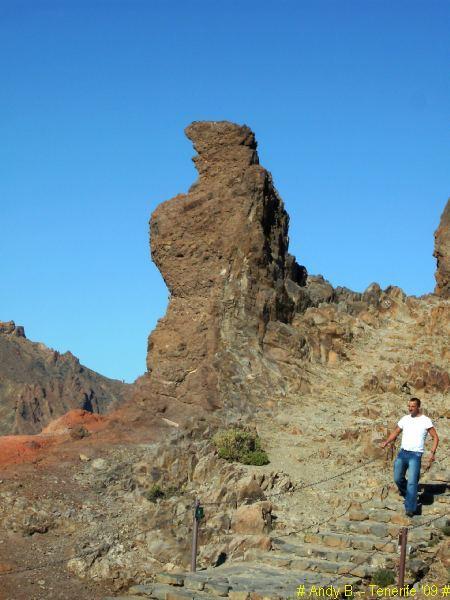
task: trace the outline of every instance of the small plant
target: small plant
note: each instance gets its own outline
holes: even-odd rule
[[[150,488],[151,489],[145,491],[143,494],[146,499],[153,503],[157,503],[156,502],[159,498],[163,498],[165,495],[164,491],[161,489],[159,485],[155,484]]]
[[[450,522],[447,522],[442,528],[442,532],[443,532],[445,536],[450,536]]]
[[[394,583],[395,583],[395,574],[392,570],[380,568],[372,574],[372,582],[380,587],[385,587]]]
[[[78,439],[82,439],[89,436],[90,432],[84,427],[80,425],[70,430],[70,437],[75,440]]]
[[[244,460],[242,462],[249,465],[262,466],[267,464],[270,462],[268,458],[267,453],[263,450],[259,449],[259,450],[252,451],[248,453],[244,456]]]
[[[213,442],[217,449],[219,457],[229,461],[235,461],[243,464],[260,466],[270,463],[266,453],[261,447],[261,443],[257,434],[241,429],[233,428],[218,432],[213,438]]]

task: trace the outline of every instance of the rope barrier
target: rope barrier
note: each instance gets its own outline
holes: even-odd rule
[[[293,494],[304,490],[344,476],[368,465],[378,460],[378,458],[373,458],[352,468],[348,469],[330,477],[313,482],[297,485],[292,489],[274,493],[272,494],[264,494],[266,499],[270,499],[289,494]],[[203,502],[201,506],[220,506],[228,504],[236,504],[237,501],[242,502],[249,500],[255,500],[255,496],[251,497],[237,498],[236,500],[224,502]]]
[[[408,526],[408,530],[412,530],[424,527],[435,521],[440,519],[441,518],[449,516],[449,513],[445,513],[436,516],[432,518],[428,521],[424,523],[420,523],[415,525]]]

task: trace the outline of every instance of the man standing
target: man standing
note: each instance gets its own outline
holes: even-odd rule
[[[405,511],[407,516],[412,517],[417,511],[417,492],[420,475],[421,461],[424,450],[424,443],[428,431],[433,439],[433,445],[428,463],[428,468],[434,462],[439,440],[437,433],[430,418],[420,413],[421,400],[413,397],[408,404],[409,414],[404,416],[399,420],[396,428],[385,441],[381,443],[381,448],[385,448],[390,443],[394,441],[402,431],[401,449],[394,463],[394,480],[397,485],[400,495],[405,498]],[[408,469],[408,481],[404,476]]]

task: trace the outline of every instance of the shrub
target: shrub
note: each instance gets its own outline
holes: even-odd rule
[[[372,578],[372,583],[381,587],[385,587],[394,583],[396,579],[395,577],[395,573],[391,570],[381,568],[373,573]]]
[[[261,443],[258,434],[236,428],[221,431],[214,435],[213,440],[218,452],[218,456],[229,461],[236,461],[244,464],[261,466],[269,463],[268,457],[265,451],[261,447]]]
[[[150,488],[151,489],[145,491],[143,494],[145,498],[151,502],[156,503],[156,502],[159,498],[163,498],[165,495],[164,491],[161,489],[159,485],[155,484]]]
[[[75,440],[78,439],[84,439],[82,438],[87,437],[91,434],[90,433],[86,428],[80,425],[79,425],[70,430],[70,437]]]
[[[445,536],[450,536],[450,522],[447,522],[442,528],[442,532],[443,532]]]

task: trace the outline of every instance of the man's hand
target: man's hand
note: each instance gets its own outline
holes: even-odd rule
[[[429,469],[435,460],[435,456],[432,452],[428,458],[428,467]]]
[[[385,441],[380,444],[380,448],[383,449],[390,443],[395,441],[398,436],[401,432],[401,428],[397,426],[396,428],[389,436]]]

